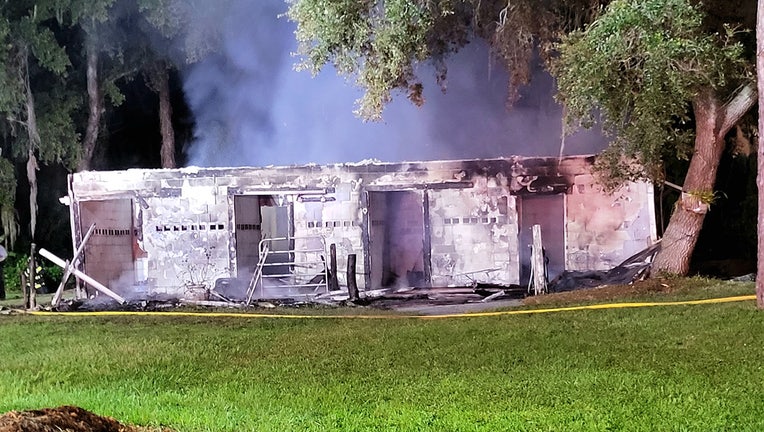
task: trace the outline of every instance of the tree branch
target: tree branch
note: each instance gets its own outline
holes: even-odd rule
[[[105,77],[105,81],[117,81],[121,79],[126,77],[131,76],[137,73],[141,70],[140,66],[135,66],[137,67],[132,67],[117,73],[111,74]]]
[[[754,84],[749,83],[739,89],[730,102],[724,105],[720,126],[717,137],[722,138],[757,101],[757,91]]]

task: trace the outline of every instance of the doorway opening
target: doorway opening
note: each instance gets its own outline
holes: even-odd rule
[[[520,200],[520,284],[527,287],[530,278],[531,246],[533,242],[532,229],[533,225],[537,224],[541,226],[541,234],[546,263],[548,280],[552,280],[564,271],[565,267],[564,218],[564,193],[554,195],[524,195]]]
[[[423,287],[428,286],[430,278],[425,265],[425,211],[422,191],[380,191],[368,193],[368,206],[370,270],[370,282],[372,287],[389,287],[400,286]]]
[[[235,230],[237,275],[241,279],[247,279],[251,277],[260,259],[260,243],[265,239],[272,239],[266,242],[269,250],[266,263],[263,269],[263,274],[270,275],[288,274],[290,270],[289,263],[293,260],[289,252],[292,248],[292,203],[282,196],[270,195],[236,195],[234,199],[234,218],[236,222],[236,232]]]
[[[84,272],[100,283],[110,287],[119,294],[128,294],[141,278],[145,279],[145,275],[139,274],[142,267],[136,264],[139,259],[145,261],[145,253],[138,245],[137,230],[133,219],[133,199],[112,199],[114,200],[85,201],[79,202],[80,220],[80,229],[83,237],[93,223],[97,225],[84,248],[82,260]]]

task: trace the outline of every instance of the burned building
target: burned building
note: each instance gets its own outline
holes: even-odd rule
[[[348,164],[253,168],[134,169],[110,172],[80,172],[69,176],[69,201],[75,250],[93,225],[79,264],[80,270],[119,293],[183,295],[189,287],[214,287],[222,281],[246,281],[255,297],[281,297],[308,294],[325,290],[328,251],[335,245],[340,285],[344,284],[346,257],[355,253],[359,288],[364,289],[403,285],[425,287],[463,286],[484,283],[503,286],[527,284],[529,276],[531,225],[541,225],[550,279],[565,270],[606,270],[656,241],[652,186],[647,183],[631,183],[612,194],[604,193],[592,174],[593,156],[559,158],[510,157],[501,159],[386,163],[373,161]]]

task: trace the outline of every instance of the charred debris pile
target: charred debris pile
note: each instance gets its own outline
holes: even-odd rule
[[[266,299],[259,299],[250,303],[242,298],[227,298],[214,289],[210,290],[201,297],[191,298],[182,298],[159,295],[153,295],[143,298],[127,298],[121,303],[104,296],[98,296],[88,299],[73,299],[60,302],[53,310],[66,312],[73,311],[164,311],[187,307],[211,309],[216,308],[228,308],[266,310],[280,307],[289,308],[333,307],[364,307],[393,310],[400,307],[439,306],[479,303],[487,303],[497,300],[520,300],[526,296],[526,289],[518,286],[506,288],[477,286],[472,287],[422,288],[409,287],[372,290],[364,292],[356,299],[351,299],[346,291],[340,290],[308,296]]]

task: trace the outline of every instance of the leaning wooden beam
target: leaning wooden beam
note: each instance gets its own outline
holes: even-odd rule
[[[85,245],[94,231],[96,224],[92,223],[86,234],[75,252],[71,262],[67,261],[61,281],[53,297],[51,304],[52,307],[57,307],[62,296],[65,285],[69,278],[83,250]]]
[[[28,264],[28,280],[25,289],[28,294],[25,298],[25,309],[34,309],[37,307],[36,300],[36,283],[37,279],[36,274],[36,244],[32,242],[30,252],[30,258]]]
[[[71,271],[75,276],[99,291],[112,298],[121,304],[125,304],[126,300],[86,274],[75,268]],[[63,268],[67,266],[66,262],[45,249],[41,248],[38,253],[55,264]]]

